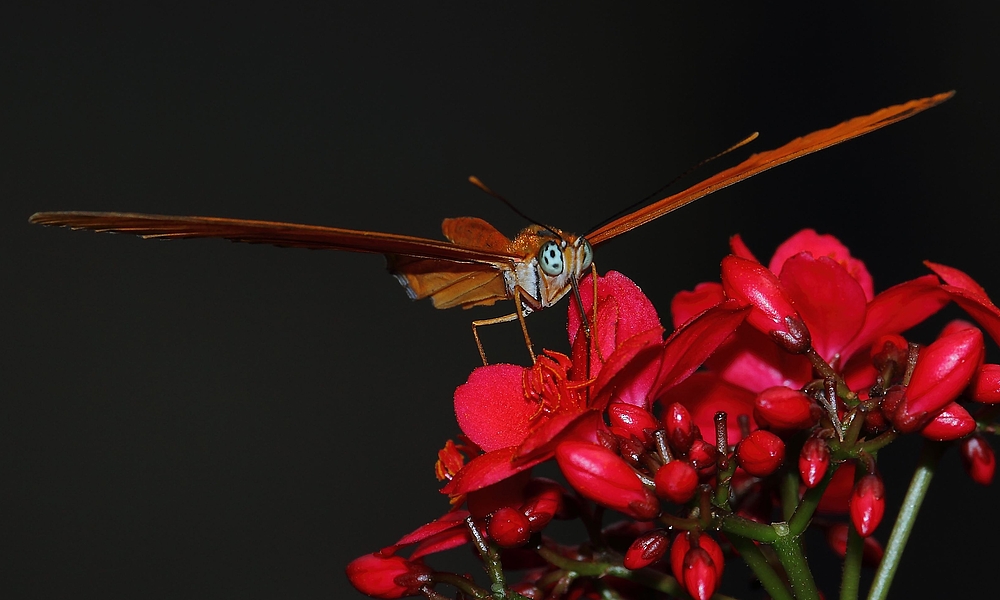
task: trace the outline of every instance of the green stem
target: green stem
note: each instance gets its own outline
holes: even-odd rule
[[[768,544],[774,543],[778,539],[780,535],[773,524],[763,524],[731,514],[723,517],[719,524],[720,530],[726,533],[744,537],[763,543]]]
[[[914,525],[918,512],[940,459],[948,445],[941,443],[925,442],[918,463],[889,540],[882,560],[876,572],[868,600],[884,600],[888,594],[888,590],[900,562],[903,550]]]
[[[784,470],[781,476],[780,487],[782,519],[787,520],[791,518],[794,513],[799,502],[799,478],[798,473],[789,468]]]
[[[729,535],[727,538],[753,572],[770,597],[774,600],[793,600],[793,596],[782,578],[777,574],[760,549],[752,540],[738,535]]]
[[[790,583],[794,597],[800,600],[819,600],[819,593],[803,552],[800,535],[784,535],[776,540],[773,545],[781,563],[784,567]]]
[[[858,534],[853,525],[849,525],[846,551],[844,563],[841,587],[840,600],[854,600],[858,599],[863,552],[864,539]]]
[[[802,534],[808,526],[825,490],[832,478],[839,465],[831,465],[823,479],[820,483],[813,488],[806,491],[794,512],[788,522],[788,526],[791,534],[797,536]]]

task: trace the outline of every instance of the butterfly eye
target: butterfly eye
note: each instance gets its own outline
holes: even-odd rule
[[[581,273],[590,267],[593,259],[593,249],[589,242],[584,238],[580,238],[582,241],[582,249],[583,247],[582,259],[579,270]]]
[[[564,270],[564,259],[559,243],[552,241],[548,241],[542,246],[538,254],[538,262],[543,272],[549,276],[559,276]]]

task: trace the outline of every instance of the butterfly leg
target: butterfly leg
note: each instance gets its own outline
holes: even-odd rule
[[[521,302],[524,301],[533,312],[539,310],[543,307],[537,301],[521,288],[519,286],[516,291],[515,307],[516,311],[510,314],[490,319],[478,320],[472,322],[472,330],[483,363],[485,367],[488,363],[483,346],[479,337],[477,327],[482,326],[510,322],[516,319],[520,323],[525,340],[526,346],[529,352],[533,365],[536,360],[536,358],[526,324],[525,317]]]

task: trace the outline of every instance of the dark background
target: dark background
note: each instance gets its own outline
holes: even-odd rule
[[[996,259],[998,138],[997,17],[990,3],[902,5],[772,3],[766,7],[640,3],[517,3],[503,7],[383,2],[348,5],[121,8],[99,3],[57,8],[7,3],[0,16],[0,237],[3,391],[0,413],[0,586],[5,597],[284,598],[357,597],[342,572],[350,558],[377,549],[447,509],[431,470],[437,449],[456,433],[450,395],[479,362],[468,323],[503,311],[440,311],[408,301],[377,256],[286,250],[213,241],[158,242],[30,227],[26,218],[36,210],[90,209],[263,218],[438,237],[443,216],[480,215],[512,235],[525,223],[465,181],[473,173],[540,220],[580,232],[752,131],[761,130],[757,151],[887,105],[956,88],[956,98],[915,118],[744,182],[600,248],[598,267],[624,271],[646,291],[665,317],[672,293],[716,277],[730,235],[738,232],[762,259],[786,236],[805,226],[836,234],[871,267],[878,290],[926,272],[920,261],[930,259],[964,269],[1000,298]],[[932,596],[972,594],[994,579],[997,489],[972,485],[951,452],[934,484],[892,592]],[[891,510],[877,535],[885,541],[920,443],[915,440],[893,445],[881,456]],[[487,328],[483,339],[494,360],[527,361],[516,325]],[[565,304],[528,321],[540,345],[564,350]],[[839,567],[831,561],[819,575],[830,598]],[[690,184],[732,161],[723,161],[686,181]],[[920,338],[930,342],[941,320]]]

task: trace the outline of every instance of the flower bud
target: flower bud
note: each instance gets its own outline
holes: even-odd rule
[[[648,411],[641,407],[623,402],[612,402],[608,408],[608,415],[611,427],[626,431],[647,446],[651,447],[653,443],[652,432],[660,429],[660,425],[656,418]]]
[[[501,548],[517,548],[527,542],[530,536],[530,532],[528,519],[521,511],[508,507],[502,507],[491,516],[487,529],[489,535]]]
[[[765,430],[755,430],[737,445],[735,455],[739,466],[752,476],[763,477],[775,471],[785,458],[785,444],[778,436]]]
[[[699,438],[692,443],[688,453],[688,460],[702,475],[715,469],[718,452],[715,446]]]
[[[753,308],[746,321],[759,331],[777,338],[787,350],[798,353],[806,350],[810,344],[809,333],[776,275],[758,262],[730,255],[722,260],[722,281],[724,290],[727,296]]]
[[[977,329],[964,329],[939,338],[920,352],[903,400],[892,415],[893,424],[899,432],[908,433],[918,430],[928,423],[936,413],[957,397],[967,385],[980,366],[984,353],[983,333]]]
[[[755,422],[761,427],[782,431],[805,429],[813,426],[820,419],[821,408],[805,394],[800,391],[783,386],[774,386],[763,391],[756,396],[753,414]]]
[[[1000,365],[996,364],[983,364],[979,368],[969,384],[968,393],[972,400],[979,402],[991,404],[996,403],[1000,403]]]
[[[665,532],[661,528],[647,532],[634,540],[626,552],[623,562],[624,566],[630,569],[638,569],[643,568],[657,561],[663,557],[669,547],[669,540]]]
[[[955,402],[951,402],[942,409],[920,432],[926,438],[937,441],[950,441],[964,437],[976,430],[976,423],[974,419],[965,408]]]
[[[668,441],[672,449],[681,454],[687,453],[693,441],[701,437],[699,428],[694,423],[690,413],[682,404],[676,402],[669,405],[664,414],[664,422]]]
[[[703,548],[691,548],[685,556],[683,562],[683,583],[689,594],[697,600],[709,600],[713,594],[718,584],[718,578],[712,557]]]
[[[836,523],[827,528],[825,534],[826,540],[831,549],[842,559],[846,556],[848,533],[848,525],[845,523]],[[882,546],[875,537],[871,536],[864,538],[862,554],[862,565],[869,567],[876,567],[881,561],[884,554],[884,550]]]
[[[521,507],[521,511],[528,520],[529,529],[533,532],[541,531],[561,509],[563,505],[563,489],[557,482],[540,478],[530,481],[525,490],[526,500]]]
[[[429,582],[430,570],[422,564],[410,561],[398,556],[384,556],[378,553],[373,553],[358,558],[349,563],[346,569],[347,576],[353,586],[364,594],[377,598],[392,599],[419,595],[419,588]]]
[[[866,474],[855,485],[849,503],[849,514],[856,531],[863,537],[868,537],[874,532],[883,517],[885,509],[885,492],[884,485],[880,477],[874,474]]]
[[[698,474],[696,469],[687,461],[676,459],[663,466],[655,473],[654,480],[657,496],[665,500],[678,504],[685,504],[694,497],[698,483]]]
[[[812,488],[819,484],[824,478],[830,463],[831,452],[824,439],[817,437],[810,437],[803,445],[799,458],[799,471],[803,482],[807,488]]]
[[[996,467],[996,461],[994,452],[988,441],[981,434],[976,434],[964,439],[960,446],[960,455],[966,471],[974,482],[983,485],[989,485],[993,478]]]
[[[635,473],[622,458],[601,446],[577,441],[564,441],[556,449],[555,456],[560,469],[571,486],[590,500],[623,513],[639,520],[648,520],[654,518],[659,512],[659,502],[644,486]]]
[[[670,550],[670,561],[672,570],[676,579],[681,582],[691,595],[697,598],[710,597],[721,578],[724,570],[724,555],[721,548],[715,540],[703,533],[697,536],[697,546],[692,545],[691,540],[694,535],[690,532],[682,532],[675,538]],[[699,596],[699,590],[705,591],[713,580],[712,591],[705,596]],[[699,553],[688,558],[692,550],[699,550],[705,554]],[[710,567],[715,572],[710,575],[705,567]],[[693,566],[689,577],[688,565]]]

